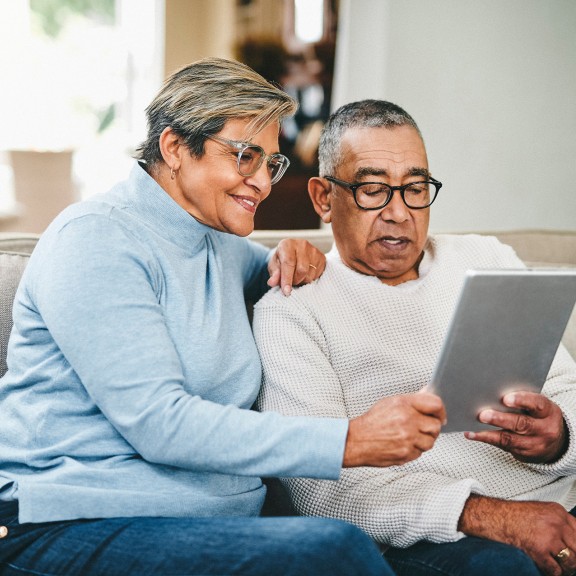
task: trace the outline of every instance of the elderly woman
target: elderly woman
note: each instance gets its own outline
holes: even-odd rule
[[[257,299],[269,285],[281,285],[287,295],[292,284],[313,281],[324,269],[324,256],[306,242],[284,241],[273,254],[245,238],[253,229],[254,212],[289,166],[288,159],[278,152],[279,122],[296,108],[292,99],[243,64],[211,58],[186,67],[170,77],[148,109],[149,132],[128,179],[107,192],[66,209],[45,232],[32,255],[16,297],[7,373],[0,383],[0,538],[1,574],[101,575],[284,574],[392,574],[373,542],[359,530],[344,522],[324,519],[258,517],[266,493],[260,476],[337,478],[342,465],[378,465],[391,449],[387,433],[377,421],[378,408],[353,424],[341,419],[297,418],[250,411],[261,382],[261,368],[243,298]],[[431,446],[429,430],[405,441],[409,459]]]

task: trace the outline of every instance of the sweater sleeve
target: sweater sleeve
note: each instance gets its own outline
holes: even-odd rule
[[[102,218],[89,217],[78,227],[76,219],[64,227],[46,250],[35,261],[38,268],[28,287],[46,329],[44,335],[37,334],[52,348],[51,354],[65,356],[67,368],[77,376],[97,408],[122,437],[148,462],[201,471],[250,476],[283,475],[335,478],[339,476],[348,420],[327,419],[287,418],[276,413],[260,414],[253,411],[209,401],[186,392],[182,364],[167,326],[170,321],[159,302],[158,294],[166,289],[153,256],[122,227]]]
[[[567,450],[559,460],[550,464],[528,464],[528,466],[545,474],[562,477],[576,474],[576,363],[561,343],[552,365],[542,392],[561,408],[568,431],[569,442]]]
[[[459,480],[433,473],[411,472],[409,464],[401,467],[377,468],[367,467],[343,470],[339,480],[332,482],[303,479],[283,480],[289,491],[298,512],[305,515],[335,517],[351,522],[359,526],[377,541],[399,547],[405,547],[421,540],[444,542],[457,540],[463,536],[457,529],[457,524],[464,505],[471,492],[482,493],[482,488],[472,479]],[[321,328],[305,307],[299,307],[294,297],[282,300],[269,296],[256,307],[254,330],[263,365],[264,379],[258,402],[259,410],[276,410],[289,415],[305,415],[319,417],[346,417],[346,407],[340,382],[330,362],[330,352]]]

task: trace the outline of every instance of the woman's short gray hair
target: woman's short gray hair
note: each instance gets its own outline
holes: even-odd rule
[[[135,157],[152,167],[163,160],[159,145],[159,138],[164,129],[169,126],[180,136],[194,156],[201,157],[204,152],[205,134],[213,135],[219,132],[229,119],[249,119],[246,138],[251,137],[269,124],[294,114],[298,104],[286,93],[265,79],[249,67],[239,62],[220,58],[206,58],[182,68],[168,78],[159,92],[146,110],[148,125],[147,139],[137,148]]]
[[[340,107],[331,115],[323,128],[319,145],[319,175],[323,177],[337,174],[337,169],[343,160],[341,152],[341,141],[345,131],[355,127],[376,128],[380,127],[389,128],[408,125],[416,129],[421,137],[420,131],[415,121],[404,109],[388,101],[368,99],[347,104]]]

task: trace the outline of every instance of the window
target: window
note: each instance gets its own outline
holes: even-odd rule
[[[11,195],[10,150],[73,151],[73,178],[79,197],[86,197],[103,190],[126,175],[133,149],[145,136],[145,120],[143,111],[162,80],[164,2],[160,0],[13,0],[2,4],[0,23],[0,70],[3,80],[0,98],[0,210],[15,199]]]

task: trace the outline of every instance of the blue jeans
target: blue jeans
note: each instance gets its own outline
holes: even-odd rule
[[[391,548],[384,555],[398,576],[500,576],[504,575],[523,576],[541,576],[540,572],[531,558],[518,548],[506,544],[475,537],[467,537],[455,542],[437,544],[425,542],[420,542],[405,549]]]
[[[30,524],[19,524],[17,520],[17,502],[0,502],[0,525],[8,527],[8,534],[0,540],[0,574],[12,576],[31,574],[38,576],[118,576],[267,575],[321,576],[355,575],[394,576],[375,544],[358,528],[338,520],[298,517],[276,518],[253,517],[239,518],[155,518],[148,517],[116,518]]]
[[[385,553],[386,558],[398,576],[485,576],[492,575],[541,576],[540,572],[531,558],[518,548],[497,542],[475,537],[466,537],[456,542],[437,544],[421,542],[404,549],[390,548]],[[576,507],[569,511],[572,516],[576,516]]]

